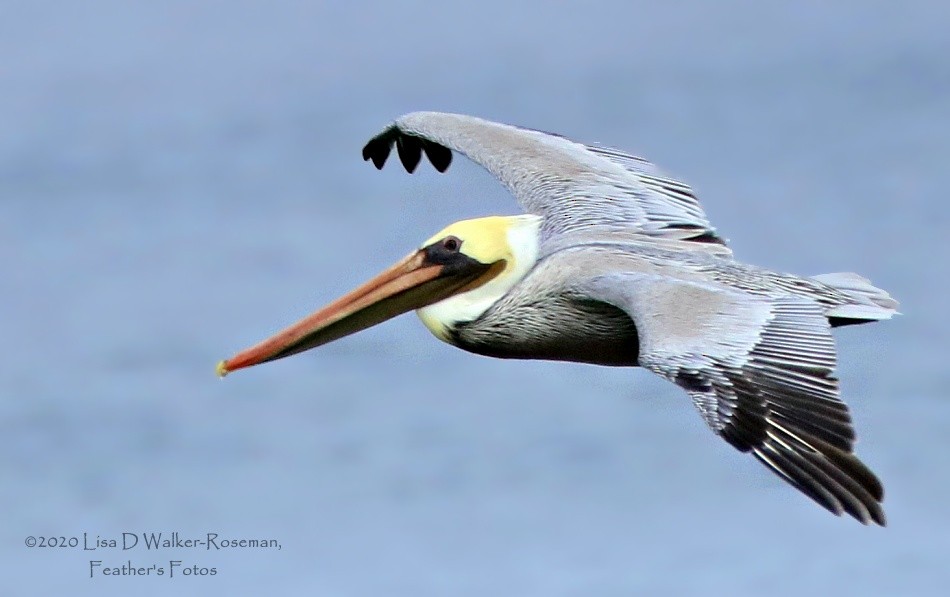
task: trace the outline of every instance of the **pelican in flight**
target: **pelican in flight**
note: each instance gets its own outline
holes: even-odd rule
[[[218,365],[219,375],[315,348],[413,310],[436,337],[466,351],[499,358],[564,360],[602,365],[643,367],[682,387],[713,431],[740,451],[749,453],[787,482],[836,515],[847,513],[863,523],[885,524],[882,483],[853,453],[855,434],[848,408],[839,395],[832,327],[888,319],[896,313],[897,301],[856,273],[837,273],[808,277],[780,273],[739,262],[710,223],[690,187],[666,175],[649,161],[611,148],[581,144],[557,135],[456,114],[417,112],[400,117],[365,145],[362,157],[382,169],[394,145],[401,163],[411,174],[424,154],[439,173],[447,170],[456,151],[485,168],[509,190],[527,214],[466,220],[451,224],[382,274],[295,324]]]

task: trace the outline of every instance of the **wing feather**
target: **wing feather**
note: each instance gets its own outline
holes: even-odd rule
[[[720,287],[641,273],[621,272],[597,277],[586,285],[590,297],[624,309],[634,321],[640,338],[640,364],[681,386],[690,396],[710,428],[739,450],[752,453],[764,465],[836,515],[845,512],[864,523],[885,524],[882,485],[875,475],[853,454],[855,434],[847,405],[840,400],[838,381],[833,374],[836,363],[835,348],[824,306],[800,296],[755,296]]]
[[[449,167],[453,151],[459,152],[485,168],[501,182],[527,211],[544,217],[544,232],[560,233],[595,225],[607,225],[618,228],[634,228],[650,236],[725,245],[725,241],[715,233],[690,186],[669,177],[648,161],[610,148],[584,145],[554,134],[492,122],[469,116],[431,112],[418,112],[402,116],[363,147],[363,160],[371,160],[379,170],[383,167],[394,144],[405,169],[413,173],[423,153],[441,173]]]

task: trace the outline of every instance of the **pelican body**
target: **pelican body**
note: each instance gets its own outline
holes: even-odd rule
[[[897,301],[856,273],[839,273],[805,277],[775,272],[736,261],[723,238],[713,229],[690,187],[667,176],[650,162],[614,149],[577,143],[561,136],[456,114],[421,112],[403,115],[366,144],[362,156],[381,170],[394,146],[406,171],[413,172],[424,154],[437,170],[444,173],[457,151],[484,167],[512,193],[527,213],[465,220],[448,226],[391,268],[355,290],[268,339],[218,364],[219,375],[317,347],[414,309],[435,337],[473,353],[500,358],[563,360],[611,366],[641,366],[685,389],[709,427],[740,451],[749,452],[775,473],[834,514],[847,513],[863,523],[885,524],[881,481],[853,454],[855,436],[848,408],[839,395],[832,327],[887,319],[896,313]]]

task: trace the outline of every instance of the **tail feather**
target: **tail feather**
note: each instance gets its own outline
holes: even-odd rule
[[[844,325],[889,319],[897,313],[898,303],[885,291],[875,286],[867,279],[857,274],[849,272],[840,272],[813,276],[813,279],[848,295],[854,301],[834,306],[826,313],[833,326]]]

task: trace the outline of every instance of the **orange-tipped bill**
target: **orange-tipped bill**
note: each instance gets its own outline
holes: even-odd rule
[[[237,354],[233,358],[218,363],[217,374],[222,377],[235,370],[286,357],[330,342],[381,323],[400,314],[435,303],[454,294],[486,272],[491,267],[468,258],[450,260],[434,259],[430,251],[421,249],[358,288],[260,343]]]

